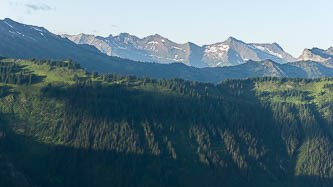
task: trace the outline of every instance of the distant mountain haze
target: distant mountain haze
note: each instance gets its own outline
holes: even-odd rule
[[[283,50],[277,43],[267,44],[260,44],[252,43],[248,44],[244,42],[231,37],[225,41],[209,45],[199,46],[193,43],[178,44],[157,34],[145,37],[141,39],[133,35],[126,33],[122,33],[117,36],[102,37],[98,36],[82,34],[74,35],[61,35],[67,38],[78,44],[86,44],[94,46],[102,52],[110,56],[116,56],[138,61],[155,62],[165,64],[177,62],[200,68],[205,67],[215,67],[232,66],[242,64],[249,60],[261,61],[262,60],[272,60],[281,64],[297,60],[295,58]]]

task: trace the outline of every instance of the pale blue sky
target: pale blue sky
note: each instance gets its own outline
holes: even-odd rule
[[[87,33],[105,36],[111,34],[115,35],[121,32],[127,32],[142,37],[157,33],[179,43],[190,41],[199,45],[225,41],[230,35],[246,42],[277,42],[287,51],[298,58],[304,48],[320,47],[325,49],[333,45],[333,0],[327,0],[211,0],[116,0],[0,0],[0,19],[8,17],[21,22],[41,26],[55,33],[66,33],[70,34]]]

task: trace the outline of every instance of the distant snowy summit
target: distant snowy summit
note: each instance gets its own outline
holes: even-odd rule
[[[12,56],[18,58],[43,57],[41,58],[60,57],[68,57],[72,55],[72,49],[76,52],[84,51],[88,50],[90,55],[100,54],[107,57],[106,55],[113,56],[144,62],[155,62],[163,64],[180,63],[190,66],[202,68],[203,67],[214,67],[235,66],[250,61],[260,61],[271,60],[280,64],[284,64],[288,62],[305,61],[319,62],[323,65],[333,67],[333,47],[324,50],[319,48],[305,49],[302,55],[296,59],[286,52],[276,43],[269,44],[247,43],[232,37],[228,38],[226,41],[208,45],[199,46],[190,42],[183,44],[179,44],[157,34],[141,38],[125,33],[114,36],[103,37],[83,34],[75,35],[64,35],[60,36],[52,33],[41,27],[23,24],[14,21],[7,18],[0,21],[0,49],[1,47],[0,56]],[[49,49],[47,54],[39,49]],[[78,58],[85,55],[79,52]],[[89,60],[82,57],[81,61]],[[17,49],[23,47],[21,51]],[[96,66],[96,63],[90,66]]]
[[[272,60],[281,64],[297,60],[295,58],[283,50],[277,43],[267,44],[246,43],[231,37],[226,40],[226,41],[209,45],[199,46],[190,42],[183,44],[179,44],[172,41],[157,34],[141,38],[126,33],[122,33],[117,36],[113,36],[103,37],[83,34],[73,35],[61,35],[78,44],[86,44],[94,46],[103,53],[104,53],[110,56],[116,56],[138,61],[153,62],[167,64],[176,62],[200,68],[205,67],[214,67],[233,66],[245,63],[250,60],[258,61],[265,60]]]
[[[248,44],[234,38],[230,37],[226,41],[210,45],[199,46],[192,43],[178,44],[167,39],[157,34],[143,38],[124,33],[117,36],[100,37],[91,35],[82,34],[74,36],[65,35],[61,37],[50,32],[43,28],[19,23],[9,19],[0,20],[0,56],[18,59],[28,59],[32,58],[47,59],[71,59],[79,63],[90,72],[94,71],[102,73],[133,75],[140,77],[162,78],[167,79],[176,78],[180,78],[188,80],[217,83],[226,79],[236,79],[254,77],[272,76],[277,77],[301,77],[306,78],[333,77],[333,47],[326,50],[315,48],[305,50],[303,55],[298,60],[283,51],[283,50],[277,43],[269,44]],[[193,67],[220,67],[223,66],[232,66],[221,68],[206,68],[202,69]],[[151,62],[165,63],[164,64],[152,63],[142,63],[136,61]],[[169,65],[165,64],[174,62],[179,62]],[[126,60],[128,59],[136,59],[137,61]],[[296,62],[284,63],[295,60]],[[114,56],[119,56],[124,58],[112,57]]]

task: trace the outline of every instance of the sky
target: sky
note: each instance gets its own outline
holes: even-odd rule
[[[319,47],[325,49],[333,45],[333,0],[327,0],[162,0],[44,0],[0,0],[0,19],[9,18],[22,23],[44,27],[50,31],[59,34],[76,34],[83,33],[103,36],[114,35],[124,32],[143,37],[157,33],[177,43],[193,42],[199,45],[210,44],[223,41],[232,36],[245,42],[252,43],[268,43],[277,42],[288,52],[297,57],[307,48]]]

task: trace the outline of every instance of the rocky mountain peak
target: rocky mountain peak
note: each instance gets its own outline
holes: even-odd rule
[[[151,35],[143,38],[142,39],[128,33],[122,33],[117,36],[110,36],[106,38],[96,36],[97,39],[106,42],[107,46],[95,40],[86,40],[86,44],[93,45],[104,53],[111,55],[134,60],[151,62],[168,63],[181,62],[185,64],[197,67],[213,67],[232,66],[244,63],[249,60],[262,61],[260,60],[270,59],[278,63],[284,63],[296,60],[291,55],[283,51],[283,49],[277,43],[269,44],[249,44],[230,36],[226,41],[208,45],[199,46],[190,42],[183,44],[176,43],[158,34]]]
[[[152,35],[151,35],[144,38],[144,40],[160,40],[164,42],[166,40],[168,40],[166,38],[161,36],[162,35],[156,34]]]
[[[274,42],[273,44],[272,42],[272,45],[278,48],[282,51],[285,51],[283,49],[278,43]]]
[[[243,42],[242,41],[235,38],[231,36],[224,42],[222,43],[245,43]]]
[[[121,33],[117,36],[112,37],[114,38],[127,39],[135,40],[139,40],[139,38],[135,36],[128,33]],[[110,36],[112,36],[111,34]]]
[[[121,33],[117,36],[122,37],[129,37],[132,36],[128,33]]]
[[[121,33],[117,36],[115,36],[115,38],[119,38],[120,40],[124,40],[132,38],[132,37],[133,36],[128,33]]]
[[[228,37],[227,41],[238,41],[235,37],[229,36],[231,37]]]
[[[160,35],[156,33],[156,34],[153,35],[153,37],[158,38],[165,38]]]
[[[328,54],[333,55],[333,47],[329,47],[326,51]]]
[[[325,52],[324,50],[317,48],[314,48],[310,49],[304,49],[303,53],[302,54],[298,59],[300,61],[311,61],[322,62],[326,62],[330,60],[331,60],[330,55],[326,53]]]
[[[9,23],[17,23],[17,22],[9,18],[5,18],[4,20],[1,20],[6,22]]]
[[[135,43],[139,40],[141,39],[133,35],[131,35],[128,33],[121,33],[117,36],[112,37],[114,38],[109,38],[110,40],[115,39],[122,43],[127,44],[131,43]]]

